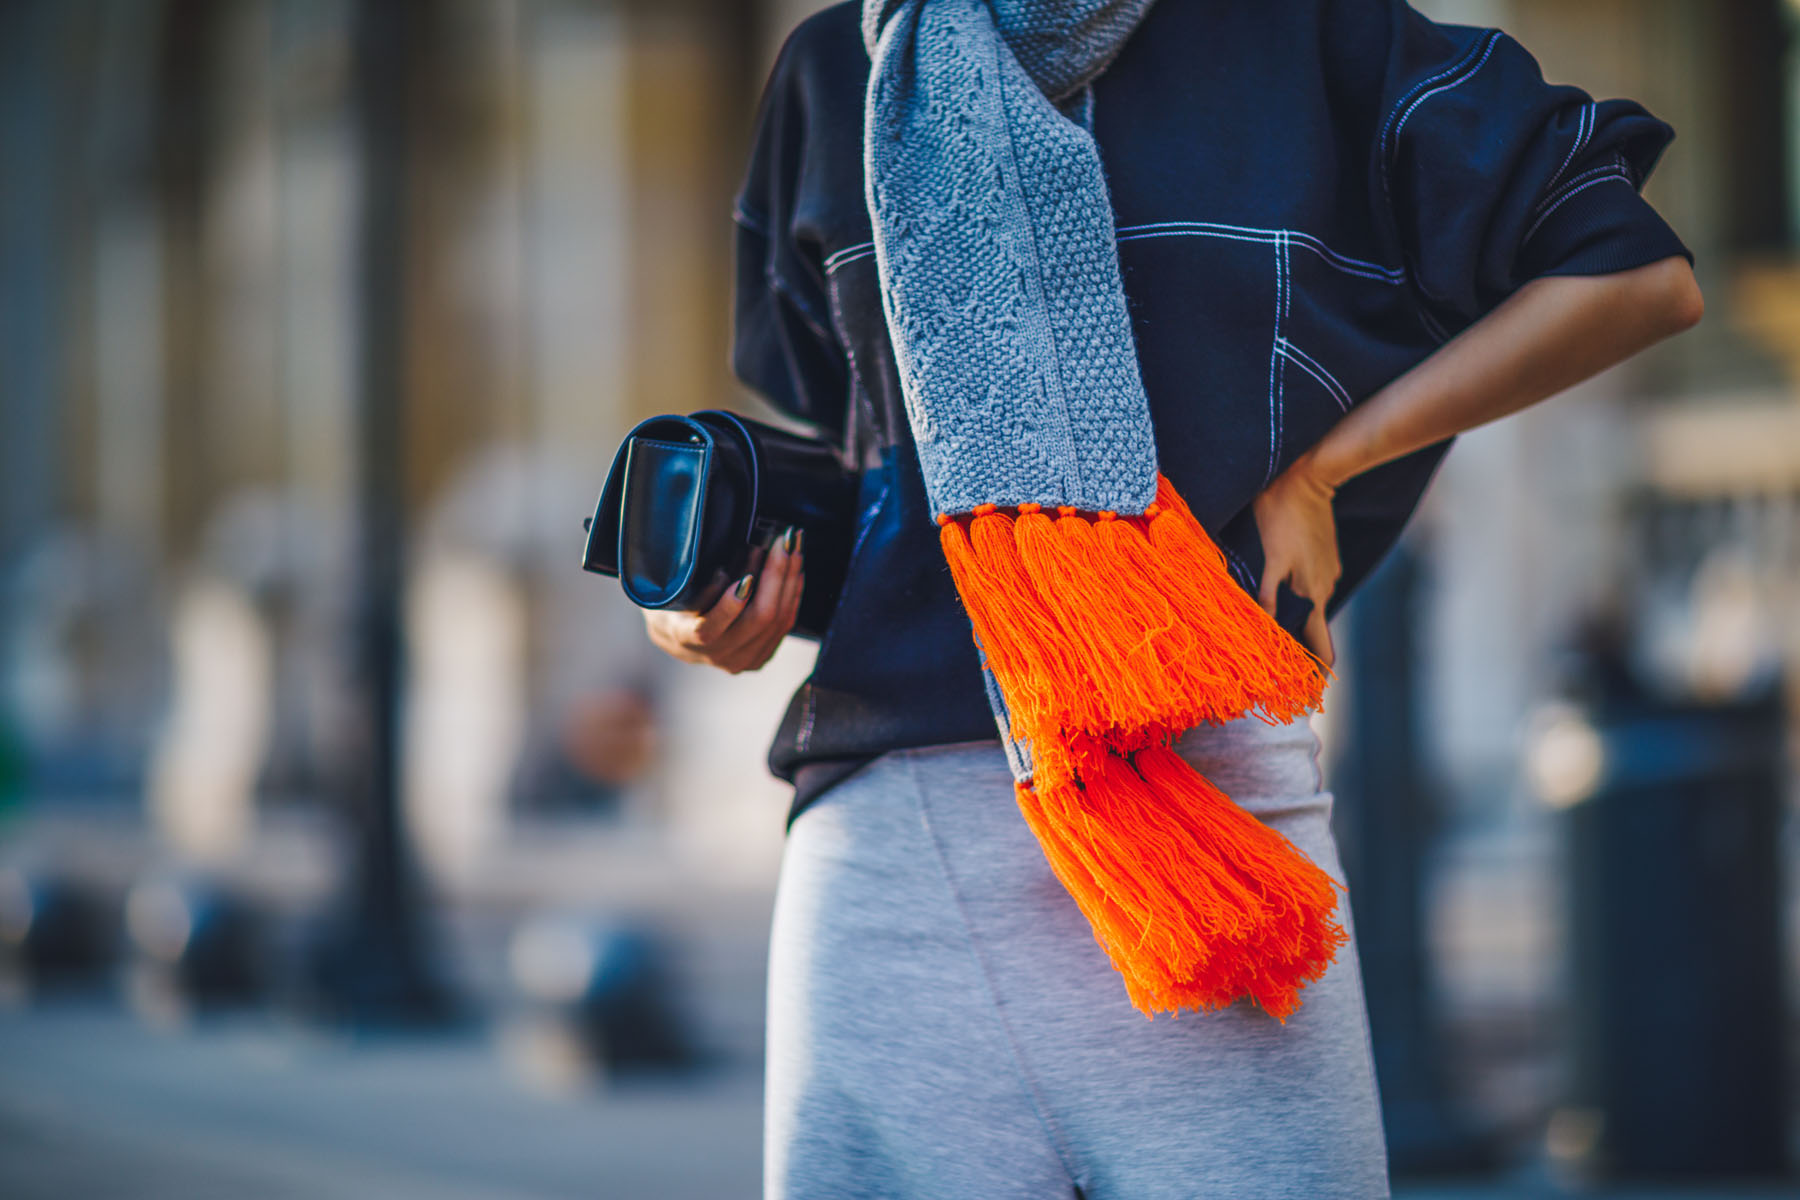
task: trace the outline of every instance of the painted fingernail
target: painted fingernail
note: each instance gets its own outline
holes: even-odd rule
[[[740,579],[733,589],[734,599],[741,601],[745,599],[749,593],[753,580],[753,575],[746,575]]]
[[[804,541],[804,529],[799,529],[795,531],[792,549],[792,553],[797,555],[801,552]]]
[[[792,553],[798,544],[799,530],[794,526],[789,526],[782,539],[782,547],[785,553]]]

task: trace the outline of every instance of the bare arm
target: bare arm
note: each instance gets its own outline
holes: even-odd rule
[[[1461,432],[1524,409],[1698,322],[1704,305],[1690,268],[1684,258],[1672,257],[1642,267],[1601,276],[1559,276],[1534,279],[1469,328],[1345,415],[1316,446],[1300,457],[1255,500],[1254,511],[1267,562],[1258,598],[1273,614],[1277,586],[1285,580],[1296,593],[1315,601],[1304,639],[1327,664],[1334,658],[1323,610],[1340,574],[1330,500],[1344,480]]]
[[[1312,469],[1333,487],[1369,469],[1450,436],[1529,407],[1698,322],[1702,311],[1701,295],[1686,260],[1676,256],[1639,268],[1602,276],[1547,277],[1531,281],[1470,328],[1347,414],[1309,454]]]

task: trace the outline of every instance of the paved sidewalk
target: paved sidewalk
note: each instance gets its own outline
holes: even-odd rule
[[[523,1086],[485,1035],[467,1034],[349,1041],[282,1027],[260,1017],[231,1018],[172,1033],[155,1033],[114,1007],[89,1003],[0,1012],[0,1198],[23,1200],[547,1200],[628,1197],[634,1200],[754,1200],[759,1191],[760,1078],[743,1069],[618,1081],[608,1088],[576,1096],[545,1096]],[[1400,1200],[1514,1200],[1582,1196],[1621,1200],[1771,1200],[1800,1196],[1800,1186],[1623,1188],[1577,1193],[1559,1189],[1543,1169],[1527,1165],[1494,1180],[1402,1186]]]
[[[250,1018],[169,1034],[152,1033],[121,1012],[82,1006],[0,1014],[0,1195],[12,1200],[364,1200],[555,1200],[611,1196],[706,1200],[756,1195],[760,1160],[760,1079],[742,1072],[627,1081],[580,1098],[538,1095],[521,1085],[486,1038],[461,1035],[345,1042],[287,1030]]]

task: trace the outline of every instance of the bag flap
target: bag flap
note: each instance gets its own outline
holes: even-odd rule
[[[627,468],[633,443],[641,438],[680,443],[708,440],[704,428],[684,417],[665,415],[644,420],[634,427],[618,447],[592,516],[586,521],[587,533],[584,546],[582,568],[587,571],[614,577],[619,575],[621,551],[621,515],[624,503]]]

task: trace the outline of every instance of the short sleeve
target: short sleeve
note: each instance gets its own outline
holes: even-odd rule
[[[1386,214],[1425,308],[1452,328],[1473,322],[1530,279],[1548,275],[1602,274],[1627,269],[1676,255],[1692,257],[1674,232],[1638,192],[1674,133],[1671,128],[1632,100],[1595,100],[1578,88],[1546,83],[1533,56],[1500,30],[1436,24],[1398,0],[1391,0],[1388,48],[1371,172],[1376,212]]]
[[[795,236],[795,210],[806,172],[808,129],[803,95],[791,73],[791,41],[773,68],[758,111],[750,159],[734,205],[735,291],[733,311],[732,366],[735,374],[781,412],[835,434],[842,434],[846,419],[849,372],[846,358],[829,320],[829,301],[817,247]]]

